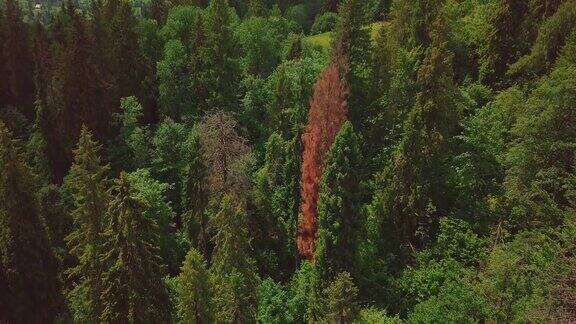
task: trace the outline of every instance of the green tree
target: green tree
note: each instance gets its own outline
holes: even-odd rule
[[[140,169],[128,174],[128,179],[132,185],[135,191],[135,198],[143,202],[147,207],[144,213],[144,217],[156,223],[158,227],[160,255],[170,274],[174,274],[178,273],[178,269],[185,252],[182,249],[177,241],[175,226],[175,214],[166,198],[166,194],[170,185],[157,181],[151,177],[149,170],[145,169]]]
[[[178,320],[184,323],[209,323],[213,322],[213,317],[211,301],[212,295],[212,289],[210,282],[209,274],[206,262],[200,253],[196,249],[191,248],[186,257],[181,269],[181,272],[178,278],[179,282],[176,301],[176,306],[178,314]]]
[[[258,290],[258,312],[257,319],[259,323],[294,323],[294,316],[290,307],[290,295],[281,284],[276,282],[272,279],[268,278],[260,283]]]
[[[387,230],[386,240],[389,247],[395,249],[400,245],[406,248],[413,247],[418,248],[430,243],[436,233],[440,216],[450,209],[450,188],[447,178],[449,174],[448,162],[451,155],[451,139],[457,130],[459,118],[459,106],[457,100],[457,94],[452,81],[451,54],[447,47],[445,25],[441,16],[435,23],[435,28],[432,34],[432,45],[426,50],[426,57],[418,72],[418,82],[423,90],[418,94],[415,105],[404,123],[404,134],[392,155],[392,161],[378,177],[379,187],[384,188],[377,190],[371,208],[371,218],[384,222],[381,230]]]
[[[72,213],[73,223],[73,230],[66,238],[67,245],[71,255],[75,257],[77,263],[67,271],[67,275],[73,280],[77,282],[76,288],[87,293],[86,302],[90,310],[90,320],[97,321],[102,314],[103,306],[100,299],[104,289],[101,278],[104,271],[104,266],[100,259],[103,252],[102,247],[103,241],[101,237],[105,220],[105,215],[109,199],[107,191],[108,187],[107,173],[110,167],[101,164],[100,155],[101,148],[93,138],[92,134],[87,128],[83,126],[77,147],[74,152],[75,158],[69,174],[66,180],[66,186],[72,193],[74,201]]]
[[[144,214],[146,210],[145,204],[137,198],[137,194],[126,173],[122,172],[112,188],[112,196],[107,213],[108,222],[103,235],[104,243],[103,248],[105,252],[101,259],[107,267],[107,271],[103,275],[104,291],[102,297],[104,309],[100,320],[106,322],[122,322],[126,323],[149,322],[165,323],[171,320],[171,307],[167,291],[162,280],[163,270],[159,253],[158,238],[158,227],[154,220],[148,219]]]
[[[245,210],[234,201],[230,195],[225,194],[221,199],[216,213],[211,220],[211,226],[214,230],[213,240],[215,245],[212,258],[211,272],[214,284],[214,297],[215,317],[217,322],[238,323],[252,323],[256,321],[257,303],[257,291],[258,279],[254,262],[250,255],[249,237]]]
[[[349,118],[356,130],[363,134],[367,126],[367,120],[370,115],[369,106],[372,95],[373,72],[372,55],[373,50],[368,26],[369,22],[367,11],[366,2],[361,0],[346,0],[339,8],[339,13],[341,20],[337,29],[333,45],[333,55],[335,60],[340,60],[340,69],[349,89],[349,97],[348,101],[349,113]]]
[[[209,187],[206,183],[206,179],[208,170],[203,160],[202,156],[200,140],[199,127],[195,126],[189,134],[185,144],[186,148],[185,158],[186,163],[182,171],[182,218],[184,235],[190,245],[195,246],[204,255],[208,255],[208,246],[209,242],[208,223],[206,212],[209,201]]]
[[[4,124],[0,121],[0,291],[0,320],[8,322],[50,323],[62,318],[67,312],[62,292],[59,261],[55,255],[52,246],[44,221],[41,217],[36,202],[34,176],[25,162],[18,143],[11,138],[12,136]]]
[[[237,97],[240,73],[235,39],[233,33],[233,27],[236,19],[233,8],[229,7],[228,0],[212,0],[208,9],[208,51],[210,59],[208,64],[211,68],[208,73],[209,83],[212,87],[208,103],[209,108],[213,108],[223,109],[227,111],[233,111],[237,103]]]
[[[16,0],[8,0],[4,3],[0,28],[3,39],[2,45],[0,49],[2,52],[2,66],[1,70],[5,72],[4,76],[6,84],[2,91],[5,96],[6,103],[14,106],[26,116],[31,119],[34,115],[34,95],[35,95],[33,74],[34,66],[30,45],[29,30],[28,26],[22,19],[22,13]]]
[[[314,259],[316,265],[325,278],[329,278],[342,271],[355,272],[360,231],[362,222],[359,205],[360,201],[360,183],[357,171],[362,160],[362,155],[360,151],[360,138],[355,134],[351,122],[346,122],[342,127],[336,137],[327,157],[320,187],[318,207],[318,231]]]
[[[341,271],[324,291],[325,298],[323,302],[326,321],[334,323],[353,323],[358,315],[359,307],[357,300],[358,289],[354,284],[353,280],[349,273]]]

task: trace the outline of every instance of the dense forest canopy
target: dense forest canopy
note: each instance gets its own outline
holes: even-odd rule
[[[576,322],[576,0],[51,0],[43,1],[0,0],[0,323],[489,323]]]

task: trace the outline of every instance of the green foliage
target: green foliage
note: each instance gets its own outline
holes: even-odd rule
[[[545,233],[537,232],[525,232],[520,234],[511,242],[498,247],[492,254],[485,270],[482,275],[479,287],[482,294],[488,300],[489,319],[496,321],[513,322],[530,322],[530,314],[546,302],[546,292],[551,282],[550,270],[554,263],[555,256],[559,248],[558,243]]]
[[[126,173],[122,172],[112,188],[112,196],[107,213],[108,222],[103,234],[103,252],[101,260],[107,268],[102,277],[104,288],[101,298],[104,308],[99,320],[106,322],[114,322],[119,321],[129,323],[150,321],[159,322],[168,322],[171,318],[171,307],[167,291],[162,280],[163,271],[158,242],[158,227],[155,221],[144,216],[149,206],[138,197],[134,187]]]
[[[387,315],[385,311],[377,309],[373,307],[361,309],[355,322],[359,324],[370,324],[374,323],[389,324],[400,324],[404,322],[397,316],[393,317]]]
[[[257,309],[257,291],[258,279],[253,261],[249,254],[249,242],[245,211],[228,195],[223,195],[210,222],[211,227],[214,231],[213,241],[214,245],[212,260],[211,271],[214,288],[214,306],[216,322],[232,322],[251,323],[256,321]]]
[[[294,322],[294,314],[292,314],[292,309],[290,309],[290,294],[286,291],[282,285],[269,278],[260,283],[258,290],[258,308],[257,321],[260,323],[290,323]]]
[[[360,227],[362,221],[358,206],[356,205],[359,200],[360,182],[356,171],[361,164],[362,156],[360,149],[360,139],[355,133],[350,122],[346,122],[338,133],[327,156],[320,186],[318,206],[318,231],[314,257],[315,263],[324,278],[333,276],[342,271],[356,272],[357,253],[360,237]]]
[[[152,178],[149,171],[145,169],[140,169],[127,175],[129,181],[133,187],[135,192],[134,197],[145,204],[147,206],[146,210],[143,214],[146,218],[152,221],[158,225],[160,255],[162,259],[162,263],[167,266],[168,272],[173,274],[177,273],[184,253],[178,243],[175,235],[174,220],[175,215],[170,205],[166,200],[166,193],[170,186],[168,184],[162,183]]]
[[[359,310],[357,299],[358,290],[354,284],[349,273],[345,272],[341,272],[336,275],[334,279],[324,291],[324,299],[323,303],[325,320],[328,322],[341,323],[352,323],[358,314]]]
[[[340,22],[340,17],[335,13],[331,12],[327,12],[318,16],[317,16],[311,29],[311,34],[314,35],[333,31],[337,26]]]
[[[0,288],[3,292],[0,296],[0,320],[10,322],[51,322],[65,315],[67,310],[62,293],[59,269],[59,261],[54,253],[44,220],[41,218],[35,198],[35,189],[32,172],[26,164],[18,142],[14,141],[11,134],[4,124],[0,121]]]
[[[101,297],[104,290],[102,276],[105,268],[100,259],[103,252],[102,248],[103,241],[101,236],[107,220],[105,215],[110,197],[107,191],[109,187],[107,176],[110,167],[102,164],[100,157],[100,147],[93,138],[91,133],[87,128],[83,127],[77,148],[74,152],[74,162],[66,179],[66,187],[72,194],[74,200],[71,215],[74,223],[72,232],[66,238],[66,243],[71,255],[76,259],[75,265],[67,270],[67,275],[73,280],[79,283],[75,293],[83,294],[89,313],[89,319],[96,322],[103,312]]]
[[[295,273],[290,284],[290,290],[292,297],[290,303],[294,316],[294,322],[303,323],[319,320],[322,314],[321,305],[321,288],[318,274],[314,266],[308,260],[301,263],[300,267]]]
[[[211,301],[212,293],[207,265],[201,254],[192,247],[188,253],[182,267],[181,272],[178,278],[179,284],[177,290],[176,306],[179,322],[186,323],[208,323],[212,322],[212,315]]]
[[[479,295],[472,284],[467,279],[458,279],[444,284],[436,295],[416,305],[413,312],[409,315],[408,320],[411,323],[476,323],[484,321],[487,317],[486,303],[481,295]]]
[[[575,146],[573,140],[575,130],[572,123],[566,122],[574,118],[575,111],[570,103],[574,101],[576,89],[571,81],[576,75],[576,69],[573,65],[555,69],[550,75],[541,79],[522,107],[522,113],[517,115],[517,120],[511,131],[513,136],[512,143],[504,158],[507,169],[505,184],[507,200],[513,205],[509,221],[511,226],[522,228],[536,226],[540,224],[551,225],[558,225],[563,221],[565,210],[574,208],[573,200],[574,190],[574,175],[572,171],[572,158]]]

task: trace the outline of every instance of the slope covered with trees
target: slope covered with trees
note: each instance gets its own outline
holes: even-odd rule
[[[443,323],[576,322],[576,0],[161,0],[27,1],[0,0],[0,323]]]

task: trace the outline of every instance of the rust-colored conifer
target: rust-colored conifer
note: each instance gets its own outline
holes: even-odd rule
[[[322,175],[324,159],[332,144],[337,133],[346,120],[347,110],[346,94],[347,90],[340,76],[338,64],[332,63],[317,82],[314,88],[314,93],[308,117],[308,123],[302,138],[304,147],[301,182],[301,198],[302,202],[297,241],[298,248],[302,256],[310,261],[313,257],[317,228],[316,219],[319,183]]]

